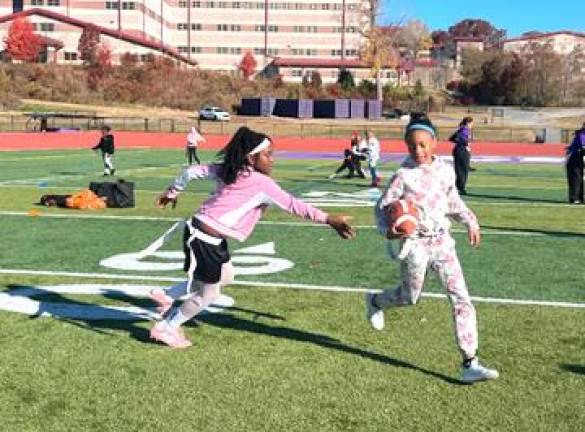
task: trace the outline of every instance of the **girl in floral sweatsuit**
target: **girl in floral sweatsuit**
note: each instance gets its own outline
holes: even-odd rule
[[[413,117],[406,129],[405,139],[410,155],[391,179],[384,193],[376,204],[375,213],[379,232],[391,240],[400,240],[400,251],[397,255],[400,260],[401,285],[378,294],[370,293],[366,296],[367,317],[374,329],[381,330],[384,326],[384,309],[393,306],[415,305],[421,293],[427,269],[431,268],[438,275],[452,306],[457,344],[463,357],[462,381],[471,382],[498,378],[498,372],[484,367],[477,361],[478,342],[476,312],[469,295],[455,248],[455,242],[449,232],[450,218],[462,223],[467,227],[469,240],[473,247],[480,244],[480,232],[477,219],[461,199],[455,186],[455,174],[452,166],[447,164],[435,155],[436,141],[436,131],[426,116],[419,115]],[[389,226],[387,206],[400,199],[405,199],[415,204],[419,210],[419,223],[415,232],[407,238]]]

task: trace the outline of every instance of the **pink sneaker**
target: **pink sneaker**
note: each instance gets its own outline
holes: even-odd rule
[[[192,346],[192,342],[187,339],[181,328],[174,328],[170,326],[164,321],[159,321],[154,325],[150,331],[150,337],[153,339],[163,343],[173,348],[182,349]]]
[[[163,290],[159,288],[155,288],[150,290],[148,294],[151,300],[153,300],[157,305],[156,311],[160,313],[158,314],[163,315],[170,309],[173,304],[173,299],[165,294]]]

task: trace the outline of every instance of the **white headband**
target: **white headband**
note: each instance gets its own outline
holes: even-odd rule
[[[267,138],[266,137],[263,141],[247,154],[248,156],[256,154],[268,148],[273,143]]]

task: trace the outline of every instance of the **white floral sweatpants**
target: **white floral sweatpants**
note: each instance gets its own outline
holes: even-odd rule
[[[478,344],[476,313],[470,298],[461,267],[455,248],[455,242],[449,234],[445,233],[437,236],[413,239],[408,255],[401,261],[401,284],[395,288],[386,290],[374,298],[377,306],[383,309],[393,306],[406,306],[416,304],[421,294],[427,269],[431,268],[438,276],[451,303],[455,329],[455,335],[458,346],[464,358],[471,358],[476,355]]]

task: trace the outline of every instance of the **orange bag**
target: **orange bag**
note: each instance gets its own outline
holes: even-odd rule
[[[66,204],[68,208],[81,209],[101,209],[106,208],[106,204],[104,200],[96,195],[95,193],[88,189],[79,192],[66,199]]]

